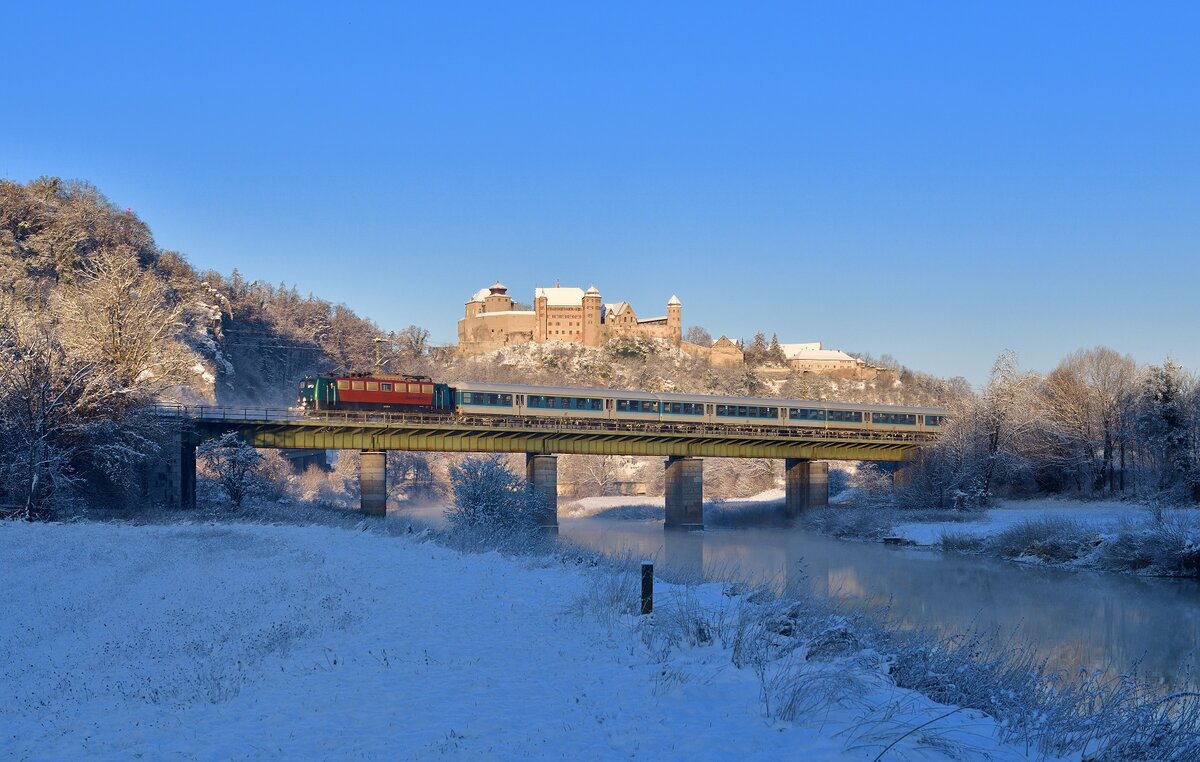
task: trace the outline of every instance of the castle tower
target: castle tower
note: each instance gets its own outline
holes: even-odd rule
[[[667,324],[669,333],[672,341],[677,345],[681,344],[682,336],[682,305],[677,295],[673,295],[667,303]]]
[[[601,295],[594,285],[586,291],[582,300],[582,325],[583,345],[591,347],[598,347],[601,343],[601,326],[602,312]]]
[[[483,312],[488,313],[493,313],[507,311],[511,311],[513,300],[507,293],[507,288],[498,281],[487,289],[487,293],[483,298]]]
[[[549,335],[548,314],[548,300],[545,295],[535,296],[534,304],[535,312],[535,322],[534,343],[543,343],[547,341]]]

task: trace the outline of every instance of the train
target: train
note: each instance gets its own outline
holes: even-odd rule
[[[916,431],[937,432],[946,422],[946,411],[941,408],[695,394],[655,393],[627,390],[526,385],[463,381],[451,386],[425,376],[379,374],[306,376],[299,384],[298,407],[304,411],[370,411],[392,413],[428,413],[446,415],[471,415],[676,423],[695,423],[911,432]]]

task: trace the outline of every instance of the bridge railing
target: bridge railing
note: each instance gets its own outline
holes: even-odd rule
[[[525,430],[555,433],[623,433],[673,435],[695,435],[728,438],[806,439],[916,443],[932,441],[937,433],[926,431],[894,431],[865,428],[843,428],[803,426],[752,426],[741,424],[690,423],[532,417],[495,415],[446,416],[423,413],[390,413],[367,411],[305,411],[293,408],[201,406],[163,403],[155,406],[155,413],[163,417],[195,422],[241,422],[269,425],[326,423],[330,425],[399,428],[409,426],[442,426]]]

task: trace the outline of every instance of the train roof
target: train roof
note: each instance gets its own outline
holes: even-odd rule
[[[655,400],[671,402],[699,402],[703,403],[827,409],[902,412],[918,414],[944,414],[946,409],[934,407],[829,401],[702,394],[658,393],[622,389],[528,385],[467,381],[463,381],[453,385],[457,388],[468,391],[487,391],[501,393],[552,396],[587,396],[592,397]]]

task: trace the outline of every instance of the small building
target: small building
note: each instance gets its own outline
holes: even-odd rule
[[[873,369],[863,361],[839,350],[823,349],[821,342],[780,344],[789,367],[797,371],[861,380],[874,376]]]

